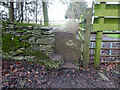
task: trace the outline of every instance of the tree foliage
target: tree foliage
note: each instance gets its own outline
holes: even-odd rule
[[[82,14],[85,18],[86,15],[87,2],[86,4],[86,2],[70,2],[68,8],[66,12],[65,17],[68,18],[80,19],[80,17]]]

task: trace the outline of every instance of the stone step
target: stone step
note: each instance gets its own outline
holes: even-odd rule
[[[71,61],[69,62],[64,62],[63,67],[61,68],[72,69],[79,69],[79,65],[76,63]]]
[[[41,51],[51,51],[52,47],[52,45],[40,45],[39,47]]]
[[[51,31],[46,31],[41,33],[43,34],[41,35],[50,35],[54,33]]]

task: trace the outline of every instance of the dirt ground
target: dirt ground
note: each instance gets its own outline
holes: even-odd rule
[[[20,62],[21,61],[17,61],[3,60],[2,63],[2,79],[3,83],[2,85],[2,89],[11,88],[120,88],[120,75],[119,71],[120,65],[116,64],[109,64],[102,65],[100,66],[100,70],[94,70],[92,65],[89,66],[89,69],[84,69],[81,67],[80,66],[80,70],[77,71],[73,69],[69,70],[63,69],[50,69],[48,70],[45,65],[40,65],[24,61]],[[98,72],[102,73],[109,79],[107,80],[101,77],[98,73]],[[118,73],[115,73],[116,72]]]

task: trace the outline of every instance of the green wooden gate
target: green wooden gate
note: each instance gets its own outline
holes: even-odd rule
[[[119,27],[120,19],[120,14],[119,16],[120,12],[119,14],[120,10],[119,12],[120,8],[120,4],[108,4],[105,2],[100,2],[99,4],[95,4],[94,11],[95,11],[94,16],[94,24],[93,22],[91,33],[95,33],[94,32],[96,33],[96,38],[95,51],[94,62],[94,66],[97,70],[99,68],[100,60],[101,44],[102,40],[102,36],[104,32],[110,32],[108,31],[119,32],[120,30],[120,25]],[[83,57],[89,57],[88,54],[85,54],[90,51],[89,50],[88,48],[90,47],[86,47],[84,48],[88,51],[82,51],[85,52],[84,54],[83,52]],[[85,61],[83,58],[83,62],[88,64],[89,60],[89,58],[85,58]],[[87,44],[89,43],[84,43],[84,46],[88,46]],[[84,38],[88,36],[86,36],[84,35]],[[87,32],[87,29],[84,31]],[[84,40],[84,42],[86,42],[85,39]],[[88,42],[90,43],[89,40]],[[87,66],[82,66],[85,67]]]

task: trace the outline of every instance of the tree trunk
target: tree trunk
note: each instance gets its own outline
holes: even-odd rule
[[[37,23],[37,7],[38,5],[36,1],[36,3],[36,25]]]
[[[10,21],[14,22],[14,3],[12,2],[10,2]]]
[[[47,6],[47,2],[45,1],[43,2],[42,3],[43,8],[44,20],[44,25],[47,26],[49,25],[48,14]]]
[[[21,22],[23,22],[23,2],[21,2]]]

